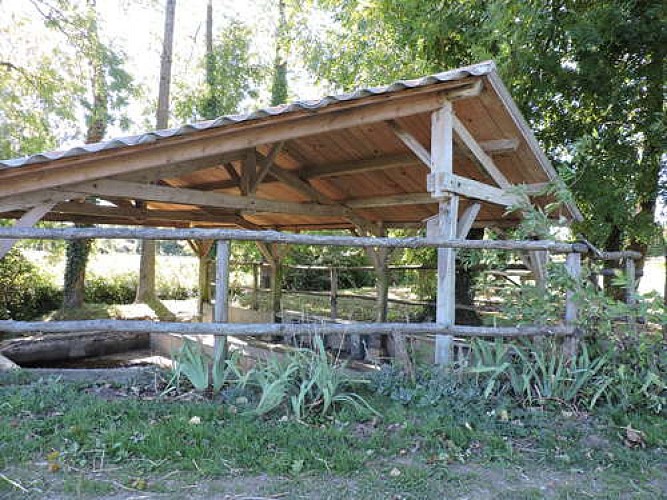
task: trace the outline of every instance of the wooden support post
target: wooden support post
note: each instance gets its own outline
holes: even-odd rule
[[[565,318],[565,326],[574,328],[573,334],[566,338],[564,342],[564,351],[565,355],[571,358],[575,357],[577,353],[579,339],[576,324],[578,317],[578,309],[574,297],[579,287],[579,283],[581,271],[581,254],[574,252],[567,255],[566,260],[566,268],[568,273],[574,282],[574,289],[568,289],[566,293]]]
[[[636,303],[635,290],[636,277],[635,262],[632,258],[626,256],[625,263],[625,271],[627,283],[626,292],[626,303],[629,305],[633,305]]]
[[[432,113],[431,120],[431,171],[434,176],[440,175],[453,176],[453,130],[455,118],[451,102],[446,102],[441,109]],[[438,261],[436,309],[436,323],[446,326],[452,326],[455,322],[455,269],[456,251],[451,248],[437,248]],[[427,230],[427,237],[435,237],[440,239],[453,240],[457,238],[457,229],[459,196],[441,190],[441,186],[437,181],[433,187],[432,195],[439,200],[439,210],[437,218],[430,221]],[[441,365],[449,365],[452,361],[452,348],[453,340],[452,336],[436,335],[435,363]]]
[[[338,297],[338,272],[337,268],[332,266],[330,269],[330,317],[332,320],[336,320],[338,316],[338,305],[337,301]]]
[[[215,323],[228,323],[228,303],[229,281],[229,272],[230,242],[225,240],[216,240],[216,278],[215,299],[213,319]],[[220,359],[220,356],[225,357],[227,348],[225,337],[215,337],[214,348],[214,359]]]
[[[436,322],[443,325],[450,326],[455,323],[455,272],[456,250],[448,248],[437,248],[437,265],[438,269],[437,278]],[[456,235],[456,226],[459,196],[452,195],[449,200],[441,202],[438,216],[439,236],[446,239],[454,239]],[[436,336],[435,364],[448,365],[452,363],[452,348],[453,338],[449,336]]]
[[[274,322],[278,323],[282,322],[281,307],[283,274],[282,259],[278,257],[272,261],[270,266],[271,274],[271,301],[274,318]]]
[[[259,290],[259,269],[261,264],[257,263],[253,263],[252,266],[253,285],[252,286],[252,310],[259,310],[259,300],[258,296]]]

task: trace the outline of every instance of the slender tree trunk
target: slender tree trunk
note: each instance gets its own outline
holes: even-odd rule
[[[80,308],[84,303],[86,267],[92,242],[89,238],[84,240],[69,240],[66,249],[66,264],[64,282],[63,307],[66,310]],[[76,227],[86,227],[81,225],[76,225]]]
[[[167,128],[169,119],[169,100],[172,58],[175,11],[175,0],[166,0],[165,24],[159,86],[158,103],[156,115],[156,126],[157,130]],[[139,279],[136,297],[136,302],[153,303],[157,301],[156,286],[156,241],[143,240],[141,246],[141,253]]]
[[[156,242],[153,240],[141,240],[141,250],[139,278],[135,302],[140,303],[147,303],[156,297],[156,275],[155,270]]]
[[[82,240],[69,240],[66,249],[67,254],[64,282],[63,305],[64,310],[79,308],[84,304],[86,269],[92,241],[88,239]],[[93,93],[93,103],[88,121],[88,126],[85,143],[94,143],[99,142],[104,138],[108,122],[108,90],[106,80],[104,63],[98,55],[97,58],[89,61],[91,68],[91,85]],[[97,49],[100,46],[96,22],[97,18],[94,1],[89,1],[89,7],[93,19],[88,29],[88,35],[91,40],[91,45]]]
[[[276,38],[273,81],[271,92],[271,105],[273,106],[285,103],[287,100],[288,91],[287,82],[287,74],[286,47],[286,30],[287,28],[285,14],[285,5],[284,0],[278,0],[278,24],[276,30]]]

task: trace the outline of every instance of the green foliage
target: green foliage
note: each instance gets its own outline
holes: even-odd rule
[[[361,412],[375,412],[362,396],[351,390],[365,384],[365,380],[352,378],[345,370],[345,365],[330,361],[320,337],[314,337],[315,349],[301,349],[284,354],[283,358],[273,357],[258,361],[255,367],[245,371],[240,368],[237,353],[225,361],[220,353],[216,359],[211,359],[197,342],[186,341],[175,357],[176,363],[172,384],[178,384],[183,376],[200,392],[212,388],[214,393],[220,392],[225,385],[229,386],[222,394],[237,393],[247,394],[256,401],[245,413],[256,416],[272,414],[290,415],[299,420],[325,417],[342,408],[349,407]]]
[[[34,319],[60,306],[61,295],[57,288],[48,278],[41,274],[37,268],[23,257],[18,250],[14,249],[0,260],[0,319],[29,320]]]
[[[501,1],[461,0],[434,3],[426,0],[378,0],[369,2],[320,0],[312,3],[327,13],[334,22],[296,32],[312,72],[328,83],[346,89],[445,70],[489,59],[495,60],[502,76],[547,153],[574,194],[586,220],[579,225],[591,241],[610,250],[624,243],[647,244],[657,233],[652,220],[658,191],[658,181],[665,144],[664,95],[667,8],[661,0],[585,2]]]
[[[186,378],[196,390],[202,392],[211,388],[216,392],[220,391],[235,370],[235,366],[237,362],[237,355],[228,360],[224,359],[222,350],[216,353],[214,360],[205,354],[200,343],[186,338],[182,346],[174,355],[175,367],[171,384],[179,384],[182,377]]]
[[[133,302],[136,294],[136,273],[121,274],[106,276],[102,276],[94,275],[87,278],[85,284],[85,301],[89,303],[100,304],[129,304]]]
[[[324,417],[343,407],[349,407],[362,412],[375,412],[362,396],[350,390],[367,382],[361,379],[355,379],[346,373],[344,364],[335,363],[330,360],[320,337],[314,337],[314,349],[300,349],[286,354],[284,359],[271,358],[263,362],[258,362],[257,366],[240,378],[240,386],[253,388],[259,391],[258,403],[249,413],[256,415],[262,415],[278,412],[290,415],[299,420],[317,417]]]
[[[297,245],[291,247],[289,253],[283,261],[287,264],[311,266],[338,266],[343,267],[366,266],[370,265],[364,249],[360,248],[349,248],[329,246],[320,247]],[[283,279],[283,286],[290,290],[306,290],[325,291],[330,289],[330,274],[323,270],[293,269],[286,269]],[[372,271],[340,269],[338,273],[338,282],[339,288],[356,288],[374,285],[374,277]]]
[[[528,344],[524,345],[508,344],[497,338],[496,342],[476,341],[472,343],[472,364],[467,370],[477,378],[478,383],[485,386],[484,397],[506,393],[517,399],[523,405],[530,406],[554,402],[576,405],[583,402],[589,408],[594,406],[611,383],[608,379],[600,376],[607,361],[606,356],[591,357],[585,344],[581,346],[581,351],[572,359],[563,352],[562,344],[554,342],[541,342],[537,345]]]
[[[263,67],[256,62],[256,57],[251,50],[252,33],[242,22],[232,21],[221,29],[221,34],[214,44],[212,53],[206,56],[205,64],[207,76],[204,88],[183,89],[175,95],[174,112],[179,119],[186,121],[194,121],[214,118],[239,111],[245,101],[257,99],[257,86],[264,73]]]
[[[102,275],[94,274],[86,278],[85,287],[85,301],[91,303],[114,304],[129,304],[134,302],[136,294],[137,278],[136,273],[108,274]],[[158,297],[164,300],[182,300],[196,296],[196,290],[179,280],[178,275],[158,275],[156,289]]]

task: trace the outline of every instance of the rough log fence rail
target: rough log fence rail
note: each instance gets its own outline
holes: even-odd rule
[[[578,277],[581,266],[581,255],[589,252],[588,245],[577,243],[566,243],[547,240],[471,240],[436,237],[420,237],[398,238],[283,233],[269,230],[263,231],[219,229],[97,228],[30,228],[0,227],[0,240],[39,239],[141,239],[164,240],[215,240],[217,249],[216,276],[216,293],[213,323],[194,323],[106,320],[94,320],[31,322],[8,320],[0,321],[0,332],[17,333],[43,332],[48,333],[104,331],[115,332],[146,332],[158,334],[211,335],[215,337],[215,348],[224,348],[224,337],[230,336],[341,334],[356,335],[403,335],[434,334],[439,337],[509,337],[542,336],[566,337],[565,350],[575,352],[579,334],[576,328],[577,312],[572,292],[567,295],[563,326],[518,326],[514,327],[462,326],[436,320],[436,323],[368,323],[346,324],[282,324],[262,323],[228,324],[227,314],[230,247],[230,241],[252,241],[268,243],[375,248],[419,248],[430,247],[454,251],[460,249],[535,251],[566,255],[566,266],[573,277]],[[596,258],[634,260],[642,257],[636,251],[596,254]],[[454,303],[454,288],[450,287],[445,301],[438,297],[437,308],[444,307],[443,303]],[[436,350],[436,362],[445,363],[450,361],[449,353],[439,357]],[[445,272],[453,282],[454,269],[448,268]],[[635,266],[626,266],[631,271]]]

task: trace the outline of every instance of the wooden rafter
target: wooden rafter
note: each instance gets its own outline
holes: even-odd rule
[[[455,134],[455,141],[463,147],[464,151],[467,151],[470,158],[477,163],[480,164],[498,186],[505,189],[511,186],[511,184],[506,177],[498,168],[493,160],[485,151],[463,124],[454,114],[453,116],[453,127]]]

